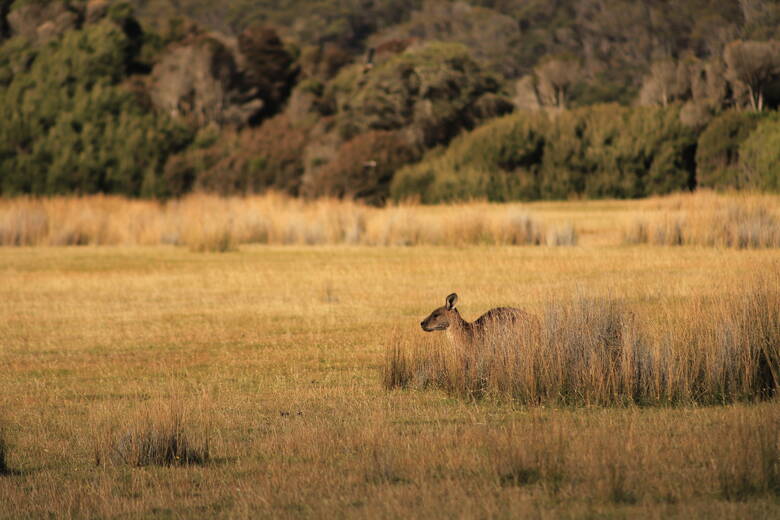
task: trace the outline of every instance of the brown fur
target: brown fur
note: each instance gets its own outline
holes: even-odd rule
[[[427,332],[445,330],[451,342],[466,346],[473,346],[484,341],[489,335],[499,333],[505,330],[523,326],[529,326],[534,330],[539,330],[540,323],[537,317],[521,309],[509,307],[494,308],[488,311],[471,323],[463,319],[455,306],[458,296],[454,293],[447,297],[445,305],[436,309],[421,322],[422,329]]]

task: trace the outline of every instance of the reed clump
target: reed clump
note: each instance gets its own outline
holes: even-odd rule
[[[594,405],[720,404],[761,399],[773,396],[780,381],[780,278],[776,273],[757,278],[743,287],[709,297],[695,296],[674,308],[648,315],[639,305],[615,298],[578,295],[567,301],[549,301],[540,316],[541,327],[526,324],[496,332],[476,345],[450,345],[442,335],[396,334],[389,343],[384,375],[385,388],[434,387],[464,398],[491,397],[514,400],[523,404]]]

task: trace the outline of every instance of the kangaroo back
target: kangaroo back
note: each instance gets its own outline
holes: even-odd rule
[[[536,335],[541,329],[541,325],[537,317],[521,309],[506,307],[493,308],[471,323],[463,320],[455,307],[457,296],[454,292],[448,296],[445,302],[445,306],[435,309],[421,324],[423,330],[430,332],[440,330],[445,330],[452,343],[462,343],[470,347],[476,347],[476,343],[482,343],[487,339],[505,334],[515,335],[519,333],[530,332]]]

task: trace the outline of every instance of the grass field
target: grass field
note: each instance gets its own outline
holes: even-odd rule
[[[526,406],[507,398],[466,399],[435,389],[386,390],[382,379],[389,348],[396,337],[446,348],[443,336],[425,336],[418,323],[453,290],[460,294],[459,310],[469,321],[496,305],[520,306],[541,315],[550,301],[567,301],[576,295],[607,296],[639,306],[657,328],[673,334],[677,322],[663,320],[694,300],[727,295],[758,273],[780,273],[780,249],[697,245],[670,246],[626,240],[638,218],[651,223],[687,208],[688,198],[670,198],[645,201],[564,202],[516,206],[545,226],[573,225],[579,245],[460,245],[375,246],[358,240],[357,244],[283,245],[246,243],[238,239],[227,253],[199,252],[197,247],[130,245],[55,247],[49,246],[0,247],[0,517],[349,517],[714,518],[777,518],[780,514],[780,407],[777,398],[722,405]],[[134,438],[174,439],[178,444],[166,466],[123,452],[122,443]],[[472,206],[403,209],[452,218],[465,212],[505,214],[507,207]],[[764,227],[780,199],[759,196]],[[181,466],[188,450],[198,456]]]

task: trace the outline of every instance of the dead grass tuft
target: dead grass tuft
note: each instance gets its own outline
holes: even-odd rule
[[[551,246],[576,246],[578,242],[578,234],[576,229],[572,223],[568,223],[550,231],[547,236],[546,243]]]
[[[95,460],[98,465],[160,466],[204,464],[210,460],[209,437],[208,429],[198,428],[190,418],[192,410],[186,407],[179,401],[172,401],[146,405],[132,415],[132,420],[128,421],[131,427],[118,427],[115,419],[110,418],[98,431],[95,441]]]

